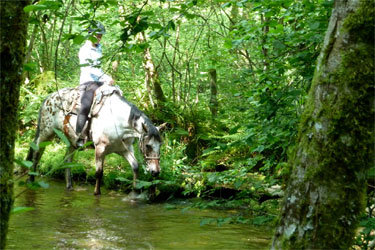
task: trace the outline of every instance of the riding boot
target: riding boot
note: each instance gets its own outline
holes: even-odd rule
[[[78,115],[77,119],[76,132],[77,136],[76,147],[82,147],[84,144],[86,126],[85,126],[87,118],[86,117],[82,115]]]
[[[94,96],[95,90],[103,84],[102,82],[86,82],[82,88],[81,99],[81,107],[77,118],[76,133],[78,135],[78,139],[76,145],[78,147],[83,146],[86,133],[85,132],[85,128],[84,128],[89,116],[90,111]]]

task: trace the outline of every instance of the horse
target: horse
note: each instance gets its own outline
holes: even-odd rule
[[[91,118],[85,127],[88,135],[88,141],[92,141],[95,149],[96,169],[96,181],[94,194],[97,195],[101,194],[100,188],[103,172],[104,162],[106,155],[113,153],[119,154],[129,162],[133,172],[133,188],[135,186],[138,175],[139,164],[134,154],[133,144],[138,137],[140,150],[144,157],[146,164],[146,168],[155,178],[160,172],[160,148],[162,144],[162,139],[159,131],[160,127],[154,126],[149,118],[133,104],[126,100],[122,95],[121,90],[117,87],[104,84],[96,90],[94,99],[90,113]],[[75,131],[77,116],[80,103],[80,92],[79,87],[75,88],[65,88],[51,94],[44,100],[40,108],[36,133],[34,140],[37,147],[33,146],[30,147],[26,160],[32,161],[32,168],[35,173],[38,165],[43,153],[45,147],[38,147],[43,142],[50,141],[56,136],[56,129],[63,132],[69,141],[65,157],[65,162],[71,162],[73,157],[73,153],[76,149],[75,142],[78,140]],[[71,173],[70,168],[65,168],[66,189],[72,189]],[[29,179],[34,180],[33,174]]]

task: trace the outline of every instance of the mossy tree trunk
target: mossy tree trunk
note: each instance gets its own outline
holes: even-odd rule
[[[323,47],[317,66],[305,111],[301,120],[297,145],[290,158],[291,170],[280,217],[273,241],[272,249],[349,249],[352,244],[358,224],[358,217],[363,210],[366,180],[366,171],[374,162],[374,26],[374,1],[348,0],[349,1],[337,0],[330,20]]]
[[[0,221],[0,249],[5,249],[6,237],[8,226],[9,216],[13,201],[13,186],[12,182],[14,154],[14,145],[17,129],[17,110],[19,99],[19,92],[22,79],[22,74],[25,52],[27,29],[27,16],[23,9],[26,5],[30,4],[30,1],[22,1],[1,1],[0,6],[1,25],[0,30],[0,63],[1,65],[0,74],[0,130],[0,192],[1,196],[0,201],[1,206]]]

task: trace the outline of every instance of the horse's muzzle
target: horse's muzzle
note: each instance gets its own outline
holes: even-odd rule
[[[152,169],[151,174],[153,177],[157,177],[159,175],[160,171],[153,171]]]
[[[158,159],[151,159],[153,160],[149,160],[147,164],[148,165],[148,169],[150,173],[153,177],[157,177],[158,176],[160,172],[160,168],[159,161]]]

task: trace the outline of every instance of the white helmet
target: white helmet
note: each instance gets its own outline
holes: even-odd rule
[[[104,26],[101,22],[97,21],[92,21],[90,27],[88,28],[88,32],[91,33],[98,34],[102,34],[102,35],[106,33],[105,27]]]

